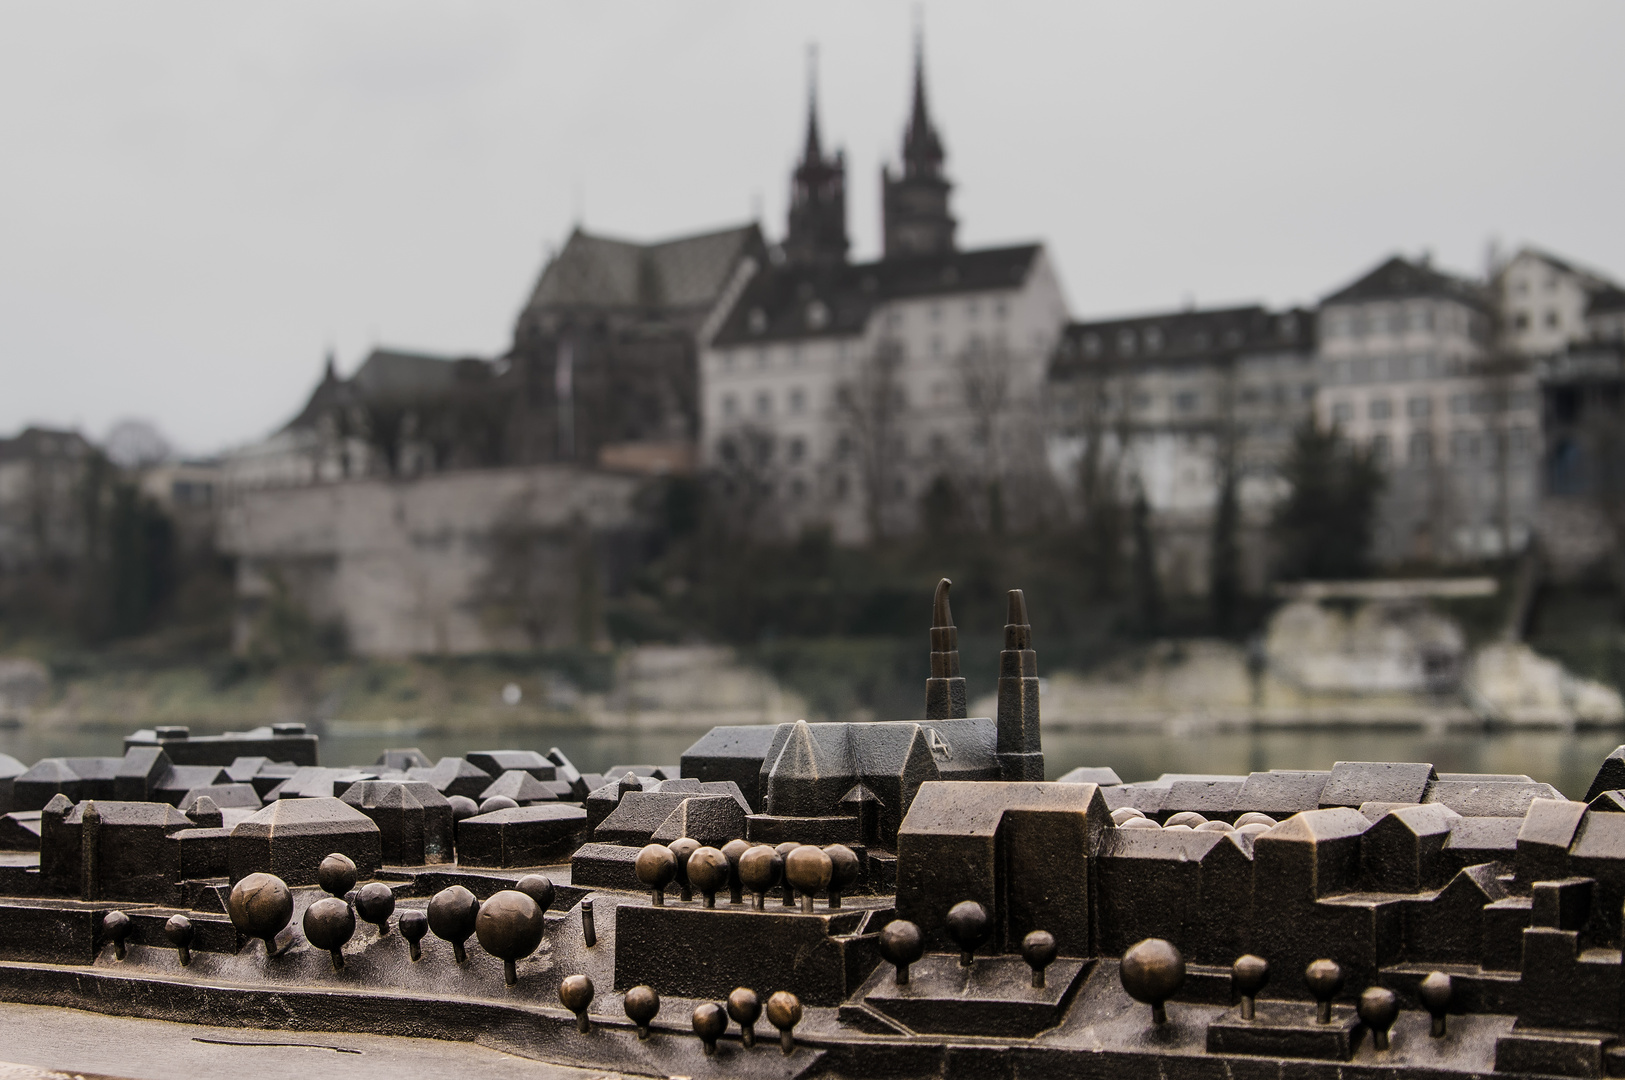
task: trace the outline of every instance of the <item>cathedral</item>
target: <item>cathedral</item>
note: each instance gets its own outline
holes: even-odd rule
[[[752,268],[747,284],[716,311],[699,343],[700,461],[759,532],[792,535],[805,527],[827,527],[842,541],[856,543],[917,528],[926,492],[944,493],[973,516],[998,520],[1004,505],[1031,504],[1018,489],[1049,482],[1037,418],[1045,361],[1068,317],[1053,263],[1040,243],[962,251],[956,243],[944,144],[928,104],[923,49],[916,43],[912,92],[898,167],[882,167],[882,253],[874,262],[851,263],[846,222],[846,163],[842,152],[826,153],[812,86],[803,151],[792,172],[787,232],[778,258]]]

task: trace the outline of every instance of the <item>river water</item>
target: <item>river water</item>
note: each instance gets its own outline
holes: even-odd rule
[[[1327,768],[1340,759],[1431,762],[1441,772],[1523,773],[1555,786],[1571,798],[1582,798],[1603,758],[1625,740],[1625,730],[1570,732],[1531,730],[1493,732],[1323,729],[1171,731],[1160,729],[1145,732],[1060,730],[1044,733],[1048,775],[1055,777],[1078,765],[1111,766],[1126,781],[1151,779],[1164,772],[1241,774],[1275,768]],[[326,765],[370,764],[387,747],[417,746],[432,758],[494,747],[539,749],[558,746],[584,771],[601,771],[617,763],[675,764],[684,749],[700,736],[698,732],[577,730],[552,728],[528,731],[395,734],[330,734],[322,737],[321,758]],[[41,757],[115,755],[121,752],[120,730],[44,729],[31,726],[0,732],[0,751],[29,764]]]

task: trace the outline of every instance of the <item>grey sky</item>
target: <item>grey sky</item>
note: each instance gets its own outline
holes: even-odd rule
[[[302,402],[331,344],[348,371],[374,342],[454,353],[498,354],[545,257],[576,221],[608,234],[651,239],[747,220],[758,205],[770,237],[782,234],[788,170],[803,135],[806,44],[820,44],[823,133],[848,152],[850,228],[859,257],[877,250],[879,164],[895,156],[907,107],[912,7],[881,3],[538,4],[284,3],[10,4],[0,7],[0,434],[30,422],[75,425],[98,437],[120,416],[148,416],[191,452],[255,439],[284,421]],[[1394,250],[1424,250],[1456,269],[1479,269],[1488,239],[1534,243],[1625,277],[1625,216],[1620,213],[1625,6],[1617,3],[1010,3],[925,4],[929,94],[948,153],[963,244],[1043,239],[1052,246],[1076,314],[1095,315],[1198,302],[1310,302]]]

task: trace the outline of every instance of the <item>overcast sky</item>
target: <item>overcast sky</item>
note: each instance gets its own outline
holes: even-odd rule
[[[575,224],[616,236],[651,240],[760,218],[772,239],[783,234],[788,171],[804,135],[806,46],[818,42],[823,133],[848,154],[850,229],[858,258],[877,252],[879,166],[896,158],[908,102],[914,8],[902,3],[282,3],[11,3],[0,7],[0,434],[32,422],[76,427],[97,438],[119,417],[149,417],[188,452],[208,452],[261,437],[302,404],[331,346],[348,372],[374,343],[456,354],[498,355],[546,257]],[[1510,248],[1527,241],[1625,277],[1622,3],[1000,3],[924,4],[929,96],[947,151],[963,245],[1043,239],[1054,251],[1075,314],[1093,316],[1197,303],[1310,303],[1393,251],[1423,252],[1458,270],[1478,270],[1492,236]]]

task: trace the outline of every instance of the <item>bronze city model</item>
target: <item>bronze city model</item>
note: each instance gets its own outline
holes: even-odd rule
[[[1625,746],[1607,757],[1582,803],[1526,776],[1437,773],[1429,763],[1340,762],[1327,769],[1121,782],[1110,768],[1083,768],[1044,782],[1036,659],[1022,593],[1010,592],[995,718],[969,718],[946,579],[937,588],[922,720],[714,727],[673,765],[581,774],[560,751],[491,750],[430,762],[414,750],[389,751],[369,767],[320,767],[315,736],[296,724],[207,738],[169,727],[135,732],[121,756],[0,763],[0,999],[142,1018],[465,1040],[546,1061],[660,1076],[1101,1077],[1113,1080],[1625,1075],[1625,970],[1620,953],[1625,893]]]

